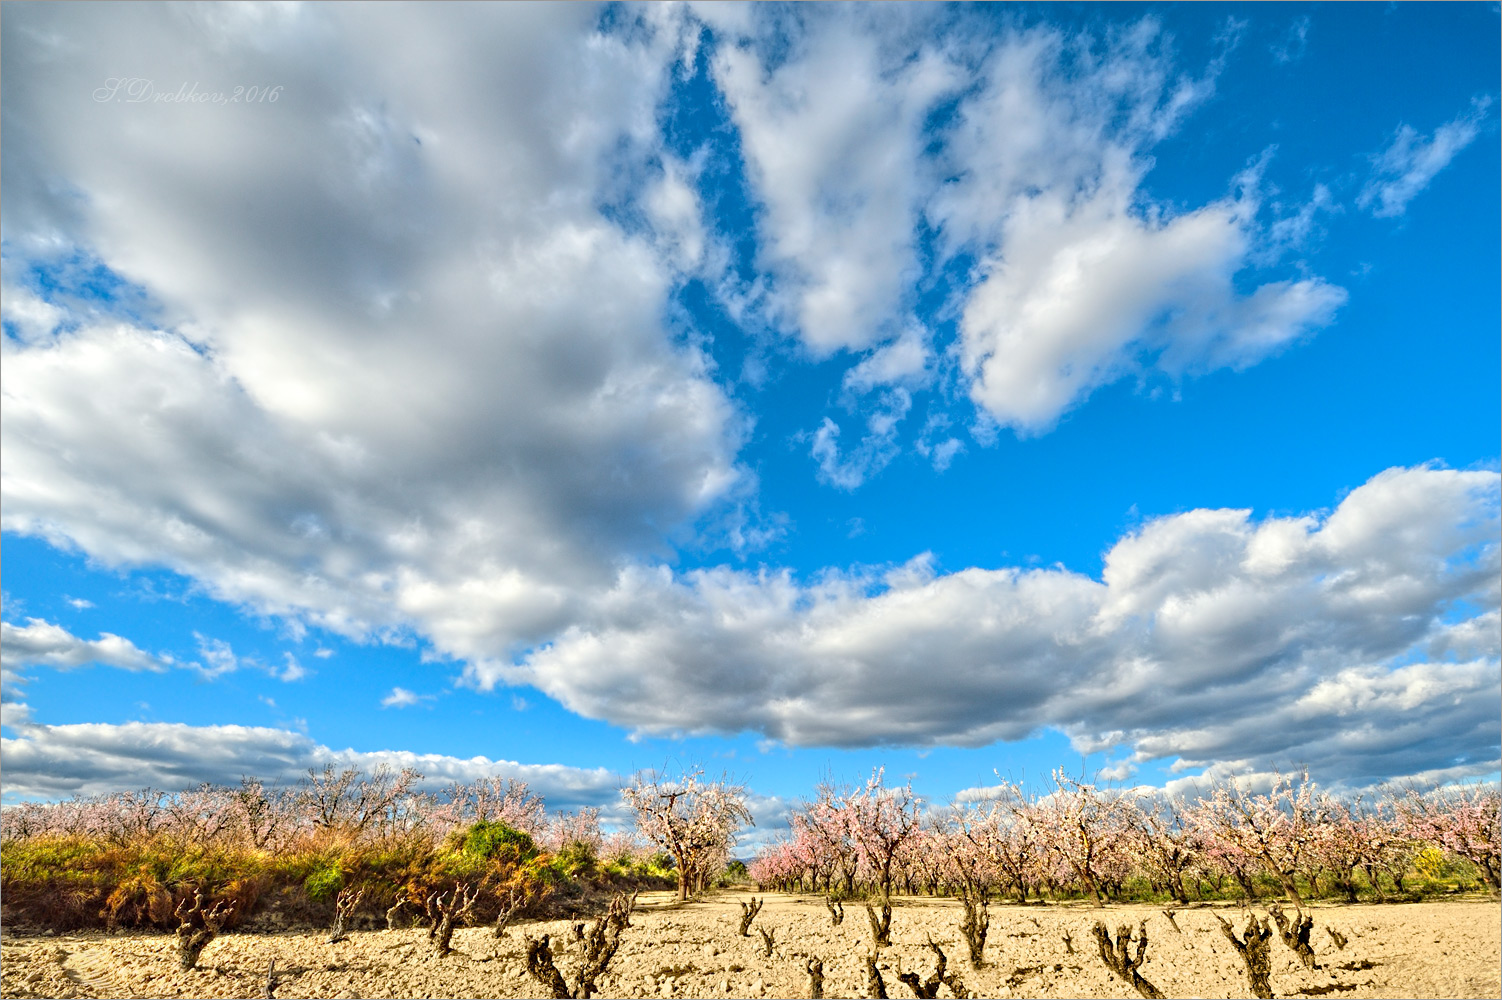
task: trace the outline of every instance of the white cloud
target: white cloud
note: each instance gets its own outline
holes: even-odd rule
[[[381,707],[386,708],[405,708],[419,705],[436,699],[436,695],[420,695],[396,685],[388,695],[381,700]]]
[[[471,781],[487,775],[523,779],[556,810],[598,805],[611,813],[619,808],[617,791],[623,779],[603,768],[586,769],[554,764],[528,764],[482,757],[463,758],[392,750],[365,752],[330,749],[303,734],[275,728],[151,723],[48,725],[36,723],[7,703],[4,724],[17,730],[16,738],[3,740],[6,797],[54,799],[74,795],[90,795],[149,786],[175,791],[201,783],[237,784],[242,776],[257,777],[269,783],[290,784],[329,764],[371,770],[384,763],[396,768],[413,767],[425,776],[424,787],[435,789],[450,781]]]
[[[879,407],[866,415],[866,432],[854,448],[842,453],[839,443],[841,429],[832,419],[824,418],[820,426],[812,435],[810,453],[818,464],[820,479],[843,490],[853,490],[893,460],[901,452],[897,440],[898,428],[911,406],[911,394],[900,388],[892,388],[881,393]]]
[[[98,639],[86,640],[75,636],[59,625],[35,618],[28,618],[25,627],[8,622],[0,623],[0,659],[11,671],[34,665],[67,670],[91,664],[99,664],[134,671],[164,671],[172,664],[170,660],[147,653],[128,640],[109,632],[102,633]]]
[[[28,289],[6,282],[0,295],[0,316],[5,324],[19,340],[29,343],[42,342],[53,335],[66,318],[64,311],[43,299]]]
[[[662,325],[676,267],[695,256],[694,204],[681,167],[670,163],[653,205],[667,235],[627,234],[597,209],[613,184],[658,157],[656,112],[685,27],[682,12],[643,8],[636,30],[600,35],[587,7],[402,10],[305,7],[231,28],[202,8],[38,9],[20,13],[13,26],[54,42],[17,49],[4,65],[8,138],[5,149],[7,260],[47,268],[83,253],[144,290],[160,329],[134,316],[92,314],[72,295],[74,327],[25,304],[15,323],[33,332],[4,340],[4,529],[79,548],[105,565],[162,565],[197,580],[214,596],[288,619],[363,638],[417,629],[450,656],[492,655],[542,640],[576,615],[581,593],[610,584],[621,561],[667,554],[667,538],[727,505],[743,477],[733,458],[746,428],[698,350],[674,343]],[[103,80],[124,75],[224,92],[250,78],[282,86],[279,101],[246,107],[95,101]]]
[[[718,49],[713,70],[737,125],[750,179],[765,209],[762,251],[766,268],[778,277],[773,304],[780,317],[815,354],[874,346],[898,334],[905,304],[903,291],[916,272],[914,227],[934,181],[932,165],[922,160],[924,119],[936,100],[964,85],[959,68],[927,46],[911,51],[904,36],[924,16],[884,8],[879,16],[860,8],[766,14]]]
[[[292,682],[304,679],[308,676],[309,671],[301,665],[293,654],[289,652],[284,652],[284,666],[279,670],[272,669],[271,672],[276,678],[285,682]]]
[[[1502,689],[1495,657],[1414,664],[1442,627],[1482,632],[1493,625],[1498,601],[1497,474],[1419,468],[1389,470],[1354,491],[1332,513],[1253,520],[1246,510],[1197,510],[1152,520],[1109,550],[1100,582],[1067,570],[970,569],[938,576],[923,559],[885,577],[834,573],[802,586],[785,573],[629,571],[587,624],[576,625],[516,666],[495,660],[470,666],[475,684],[522,683],[537,687],[578,713],[649,733],[757,733],[793,745],[962,744],[1020,739],[1047,725],[1062,728],[1089,750],[1127,747],[1144,759],[1299,761],[1335,779],[1380,778],[1469,762],[1484,771],[1497,756],[1494,704]],[[1354,697],[1355,712],[1339,709],[1339,693]],[[1473,625],[1443,626],[1456,613]]]
[[[212,679],[221,675],[237,671],[241,664],[240,660],[235,654],[231,645],[226,641],[208,637],[195,633],[198,644],[199,654],[205,663],[196,665],[199,671],[205,678]]]
[[[1024,434],[1044,432],[1096,388],[1140,369],[1157,367],[1173,378],[1219,368],[1246,368],[1331,321],[1346,293],[1317,277],[1266,281],[1243,294],[1236,279],[1254,266],[1268,266],[1309,240],[1319,202],[1264,225],[1254,191],[1183,209],[1156,201],[1145,188],[1153,148],[1209,99],[1239,32],[1234,24],[1218,39],[1223,50],[1197,76],[1176,69],[1171,39],[1152,18],[1096,35],[1044,28],[1003,30],[996,39],[977,43],[966,15],[821,10],[767,13],[730,32],[715,61],[715,75],[738,126],[750,179],[765,212],[758,222],[762,266],[773,279],[770,308],[818,356],[842,349],[870,353],[849,372],[847,388],[897,382],[929,368],[926,344],[910,337],[910,292],[965,256],[976,261],[970,281],[955,296],[962,316],[959,359],[972,401],[996,422]],[[921,232],[933,234],[934,248],[920,261]]]
[[[1307,15],[1293,22],[1280,40],[1269,47],[1275,63],[1286,64],[1300,60],[1307,52],[1309,31],[1312,21]]]
[[[1141,185],[1152,164],[1147,151],[1213,91],[1215,66],[1199,81],[1174,76],[1164,40],[1148,21],[1097,50],[1053,32],[1037,31],[1005,43],[990,57],[981,91],[963,106],[951,153],[960,179],[939,196],[934,210],[950,238],[985,253],[978,282],[963,305],[961,357],[973,400],[998,422],[1024,433],[1042,433],[1096,388],[1145,367],[1159,367],[1173,377],[1222,367],[1245,368],[1331,320],[1346,293],[1318,278],[1264,283],[1244,297],[1233,280],[1268,244],[1289,245],[1290,233],[1261,230],[1255,168],[1235,179],[1243,191],[1196,209],[1175,211],[1148,198]]]
[[[1469,110],[1437,128],[1428,138],[1424,138],[1408,124],[1401,125],[1387,148],[1373,158],[1373,171],[1357,198],[1357,204],[1377,217],[1395,217],[1403,214],[1409,202],[1428,186],[1432,180],[1452,159],[1478,136],[1492,102],[1488,96],[1474,99]]]
[[[706,249],[706,236],[702,220],[702,207],[697,193],[691,185],[686,165],[670,157],[665,163],[662,176],[648,187],[644,201],[644,205],[659,241],[671,264],[680,270],[694,271],[704,260]]]

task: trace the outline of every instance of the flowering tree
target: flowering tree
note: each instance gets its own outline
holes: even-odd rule
[[[308,814],[315,828],[338,832],[347,836],[358,836],[367,830],[385,832],[394,828],[411,814],[409,798],[415,784],[423,776],[412,768],[403,768],[397,773],[384,763],[368,776],[355,767],[339,771],[331,763],[321,772],[311,768],[298,794],[298,804]]]
[[[469,783],[452,782],[440,792],[434,820],[442,832],[468,826],[476,822],[499,822],[537,838],[543,834],[547,824],[543,799],[532,792],[526,782],[511,778],[492,776],[477,779]]]
[[[1118,796],[1102,792],[1091,785],[1069,778],[1061,768],[1053,772],[1054,791],[1030,806],[1022,815],[1053,857],[1058,876],[1081,885],[1098,906],[1104,903],[1102,889],[1108,881],[1119,881],[1115,870],[1124,867],[1125,831],[1125,802]]]
[[[845,813],[851,835],[861,859],[869,869],[884,898],[890,896],[894,860],[901,846],[918,833],[920,822],[920,801],[913,795],[910,783],[899,788],[887,788],[884,784],[884,769],[877,769],[863,788],[850,797]]]
[[[605,841],[600,825],[599,810],[595,808],[585,808],[574,812],[563,812],[555,814],[548,820],[541,839],[542,845],[550,851],[558,852],[575,845],[583,845],[596,857],[600,856]]]
[[[240,788],[230,791],[230,813],[234,818],[238,834],[253,848],[259,850],[270,849],[281,844],[292,831],[295,821],[295,797],[284,790],[273,788],[268,790],[260,780],[247,777],[241,780]]]
[[[701,768],[675,779],[671,779],[652,773],[640,775],[621,793],[625,802],[635,812],[638,831],[672,855],[678,871],[679,900],[687,900],[691,892],[701,891],[714,871],[714,865],[725,862],[737,829],[754,821],[744,803],[745,788],[725,780],[705,782]]]
[[[1184,879],[1186,874],[1200,862],[1201,848],[1200,837],[1187,822],[1181,800],[1169,799],[1161,803],[1139,799],[1136,809],[1127,811],[1126,817],[1130,825],[1129,839],[1152,883],[1163,886],[1180,904],[1188,902]]]
[[[1387,823],[1359,797],[1351,801],[1342,801],[1322,793],[1319,797],[1324,821],[1315,828],[1311,849],[1307,854],[1305,867],[1312,885],[1316,872],[1322,871],[1329,874],[1337,888],[1344,893],[1348,902],[1357,902],[1355,873],[1358,868],[1364,870],[1373,889],[1381,895],[1376,873],[1393,834]]]
[[[1011,886],[1017,893],[1019,902],[1026,904],[1029,888],[1038,884],[1042,857],[1046,850],[1043,841],[1031,816],[1036,804],[1019,786],[1003,779],[999,789],[999,795],[986,812],[983,822],[972,823],[967,829],[967,837],[989,856],[1001,884]]]
[[[1475,865],[1486,883],[1495,894],[1502,885],[1502,792],[1496,785],[1475,785],[1434,791],[1426,794],[1411,789],[1399,803],[1399,814],[1406,828],[1414,837],[1431,842]]]
[[[1210,796],[1195,813],[1195,821],[1207,835],[1229,849],[1228,854],[1240,854],[1258,861],[1277,878],[1290,899],[1302,909],[1303,901],[1295,883],[1295,876],[1308,853],[1312,852],[1317,829],[1326,818],[1315,787],[1305,771],[1297,781],[1291,776],[1275,774],[1269,792],[1259,795],[1242,788],[1234,779],[1217,785]]]
[[[181,843],[194,846],[207,846],[215,842],[235,825],[234,796],[228,789],[206,783],[165,798],[164,806],[165,814],[164,832]]]

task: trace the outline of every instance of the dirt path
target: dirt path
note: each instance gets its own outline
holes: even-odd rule
[[[524,973],[522,934],[550,933],[555,947],[568,938],[569,921],[522,924],[498,942],[487,928],[461,929],[453,939],[458,952],[444,960],[432,954],[423,928],[359,933],[334,946],[317,933],[228,934],[208,945],[197,971],[180,972],[171,934],[0,938],[0,997],[263,997],[268,965],[275,959],[280,997],[536,997],[540,987]],[[1246,918],[1233,908],[1180,908],[1173,923],[1157,907],[993,906],[983,968],[972,970],[958,928],[962,913],[954,900],[898,899],[894,906],[892,947],[882,950],[880,964],[890,997],[912,994],[897,976],[905,971],[927,978],[935,962],[924,941],[931,934],[973,997],[1136,997],[1131,988],[1110,975],[1101,962],[1089,930],[1098,918],[1112,928],[1146,919],[1150,943],[1141,973],[1169,997],[1249,997],[1240,962],[1218,927],[1217,911],[1241,928]],[[842,926],[834,927],[820,897],[769,894],[748,938],[737,935],[743,892],[679,906],[670,893],[645,893],[600,988],[604,997],[807,997],[807,958],[822,959],[827,997],[866,997],[865,957],[872,939],[864,910],[852,905]],[[1272,986],[1277,996],[1392,997],[1502,997],[1502,907],[1489,901],[1316,907],[1313,943],[1320,968],[1307,971],[1278,939],[1273,940]],[[567,944],[557,954],[557,967],[570,977],[578,965],[579,944]],[[766,958],[758,927],[775,932],[774,954]],[[1340,950],[1325,928],[1334,928],[1349,940]]]

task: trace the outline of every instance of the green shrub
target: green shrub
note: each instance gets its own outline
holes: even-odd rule
[[[531,836],[502,822],[480,821],[472,825],[459,836],[458,848],[459,852],[474,858],[520,863],[532,860],[539,852]]]
[[[598,861],[594,847],[584,841],[574,841],[564,846],[555,857],[555,864],[571,878],[586,878],[594,875],[599,869]]]
[[[303,882],[304,888],[309,898],[317,902],[322,902],[333,898],[344,887],[344,874],[336,860],[330,860],[307,875]]]

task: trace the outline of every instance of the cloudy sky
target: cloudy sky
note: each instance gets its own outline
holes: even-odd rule
[[[1489,5],[902,7],[11,4],[3,20],[4,800],[298,773],[329,760],[412,762],[431,776],[520,775],[560,806],[609,802],[618,779],[641,768],[698,764],[745,780],[771,815],[822,779],[855,780],[882,764],[933,799],[1054,767],[1146,784],[1302,765],[1330,785],[1496,775],[1499,755],[1498,13]]]

